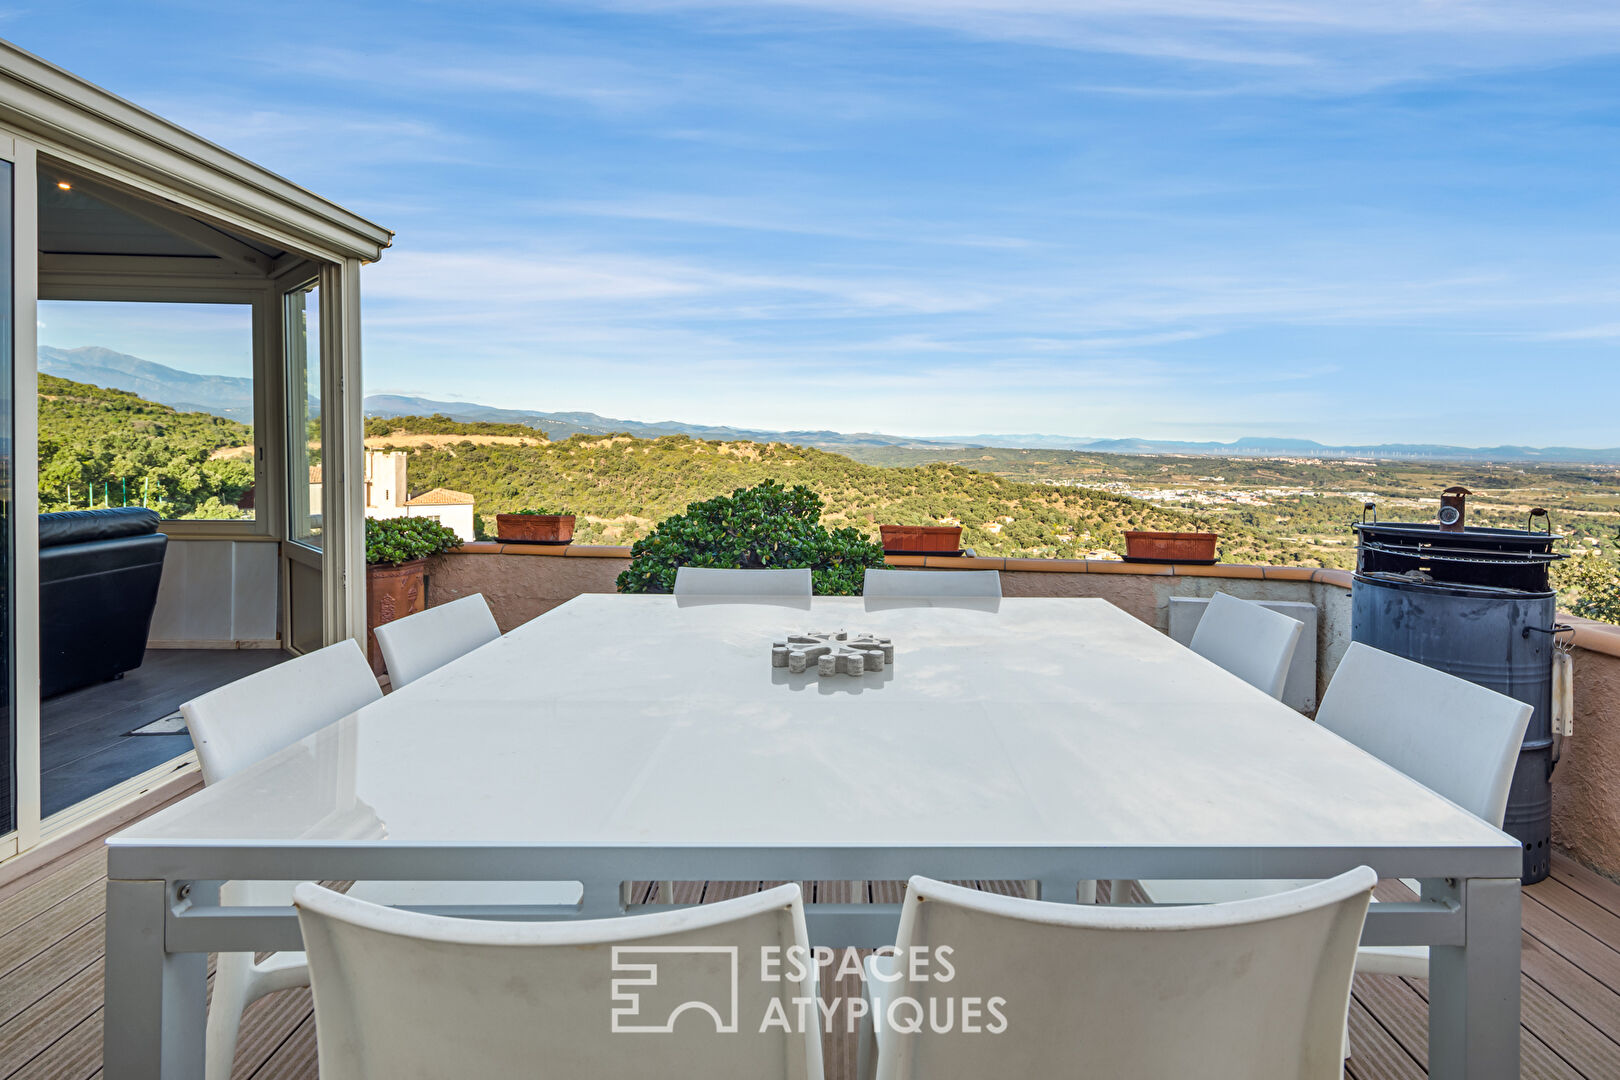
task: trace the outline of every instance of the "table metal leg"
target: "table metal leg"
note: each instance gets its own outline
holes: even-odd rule
[[[630,904],[629,883],[620,881],[584,878],[581,882],[582,887],[581,914],[588,918],[608,918],[623,915]]]
[[[1461,882],[1456,892],[1464,907],[1466,945],[1431,948],[1430,973],[1429,1069],[1433,1080],[1507,1080],[1520,1074],[1520,1005],[1521,897],[1518,879],[1472,879]]]
[[[169,906],[169,886],[163,881],[109,880],[107,885],[104,1038],[103,1060],[105,1080],[197,1080],[203,1076],[207,954],[170,954],[165,951],[165,916]]]
[[[1071,880],[1037,879],[1035,898],[1050,902],[1065,903],[1076,903],[1080,896],[1080,885],[1090,884],[1094,890],[1094,883],[1088,882],[1078,884]],[[1095,895],[1094,891],[1090,894],[1093,901]]]

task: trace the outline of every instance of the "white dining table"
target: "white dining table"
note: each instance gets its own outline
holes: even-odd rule
[[[582,595],[245,770],[137,823],[108,840],[105,1068],[108,1079],[201,1076],[207,951],[300,948],[293,909],[220,907],[217,884],[224,879],[576,881],[584,886],[579,905],[539,909],[456,908],[455,914],[533,918],[607,917],[624,912],[621,883],[633,880],[894,880],[908,878],[1038,880],[1043,897],[1074,900],[1079,882],[1106,879],[1327,877],[1364,863],[1386,878],[1421,878],[1422,901],[1373,905],[1363,942],[1431,945],[1430,1067],[1432,1077],[1516,1077],[1519,1059],[1519,843],[1103,600],[1050,598],[939,601],[842,598],[752,600]],[[862,675],[797,673],[770,664],[772,643],[808,630],[872,633],[892,640],[894,663]],[[838,947],[892,944],[898,915],[894,904],[824,904],[807,908],[813,940]]]

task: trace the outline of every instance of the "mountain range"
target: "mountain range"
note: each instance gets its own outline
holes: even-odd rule
[[[1248,437],[1229,442],[1084,437],[1038,433],[912,437],[870,432],[845,433],[832,430],[775,430],[695,424],[677,421],[642,422],[608,417],[589,412],[523,410],[394,394],[375,394],[364,397],[363,410],[370,417],[443,414],[457,421],[515,423],[541,429],[554,440],[576,435],[630,434],[644,439],[678,434],[705,440],[775,442],[835,451],[874,447],[934,449],[992,448],[1069,450],[1116,454],[1233,457],[1285,457],[1485,461],[1505,463],[1620,464],[1620,448],[1535,447],[1508,445],[1481,448],[1422,443],[1332,445],[1306,439]],[[194,374],[100,346],[67,349],[39,346],[40,371],[84,383],[131,392],[182,411],[201,411],[251,424],[253,393],[251,378]]]
[[[680,434],[707,440],[777,442],[834,451],[873,447],[902,447],[924,449],[996,448],[1073,450],[1097,453],[1226,457],[1286,457],[1486,461],[1504,463],[1547,463],[1620,464],[1620,448],[1532,447],[1507,445],[1483,448],[1430,444],[1329,445],[1306,439],[1247,437],[1230,442],[1157,440],[1134,438],[1093,438],[1035,433],[911,437],[869,432],[847,433],[828,430],[778,431],[666,421],[652,423],[610,418],[587,412],[548,412],[499,408],[466,402],[454,402],[399,395],[367,395],[364,404],[365,414],[377,417],[442,414],[455,420],[517,423],[542,429],[553,439],[577,434],[600,435],[620,433],[646,438]]]

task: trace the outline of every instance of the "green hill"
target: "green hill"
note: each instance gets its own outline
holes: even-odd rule
[[[200,412],[181,412],[128,393],[43,374],[39,375],[39,487],[42,512],[107,505],[147,505],[170,518],[234,518],[252,515],[237,506],[253,487],[252,428],[246,424]],[[245,453],[231,455],[233,448],[246,448]]]
[[[580,515],[578,538],[583,542],[627,542],[646,534],[657,521],[689,504],[769,479],[809,486],[825,500],[827,526],[851,525],[875,536],[878,524],[919,524],[952,519],[963,524],[963,544],[983,554],[1079,558],[1094,550],[1123,551],[1123,529],[1198,529],[1206,523],[1200,517],[1103,492],[1021,483],[947,463],[900,469],[863,464],[840,454],[776,443],[710,442],[679,436],[656,438],[574,436],[565,440],[528,447],[463,443],[437,448],[412,448],[409,468],[413,490],[443,486],[475,495],[481,517],[528,507],[565,510]],[[1257,549],[1246,533],[1226,536],[1222,557],[1237,561],[1253,557]],[[415,430],[420,424],[400,423],[398,431]]]

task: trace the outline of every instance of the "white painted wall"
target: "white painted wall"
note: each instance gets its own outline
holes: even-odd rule
[[[474,526],[474,506],[467,504],[457,505],[411,506],[404,508],[404,515],[408,517],[421,517],[432,518],[453,531],[465,542],[475,541]]]
[[[166,553],[163,573],[148,643],[151,648],[202,648],[275,647],[279,645],[278,611],[280,591],[278,546],[275,542],[204,539],[171,539]]]

